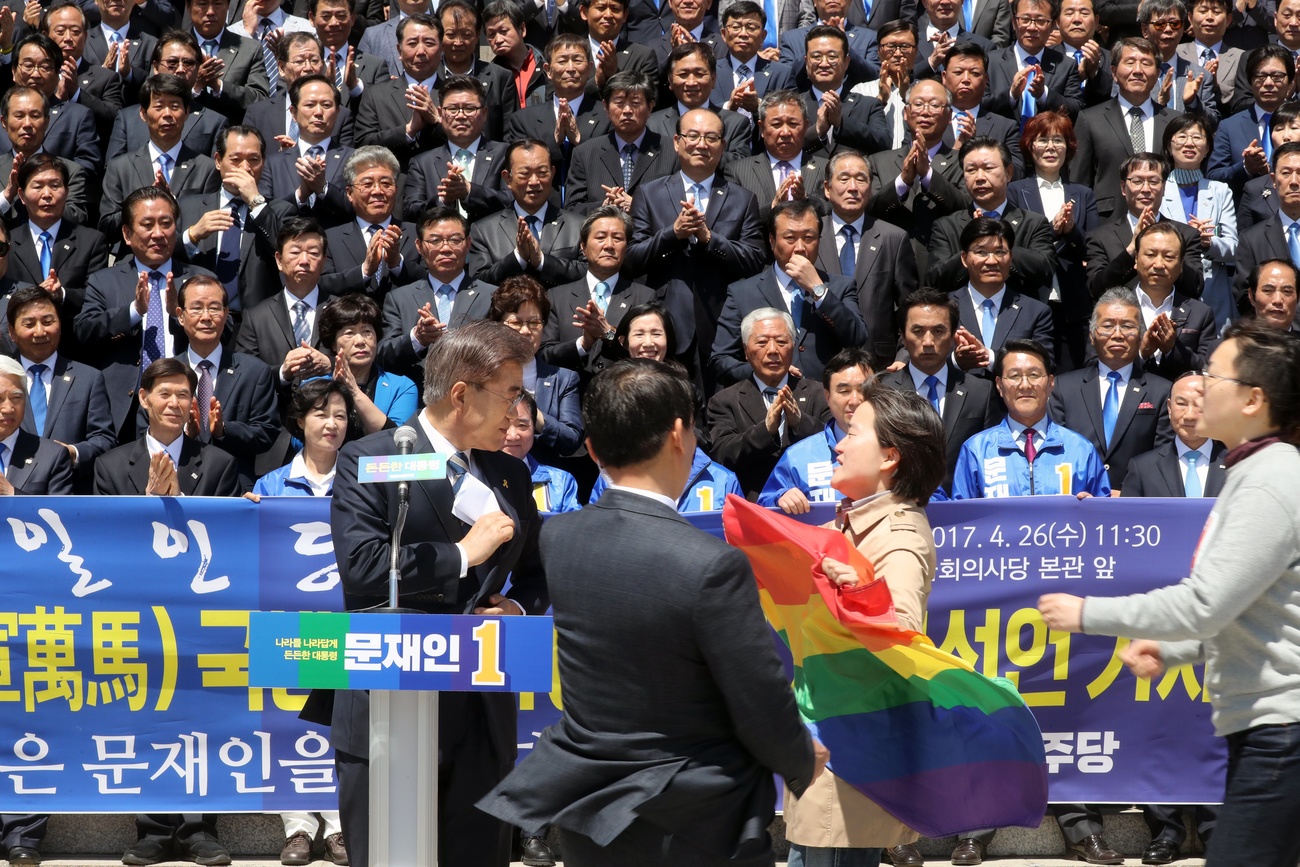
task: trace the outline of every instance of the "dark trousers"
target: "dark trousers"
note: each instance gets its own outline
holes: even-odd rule
[[[1166,841],[1180,847],[1186,838],[1186,830],[1182,818],[1184,810],[1191,814],[1196,825],[1198,835],[1207,846],[1213,834],[1218,814],[1218,807],[1211,805],[1192,805],[1188,806],[1168,805],[1145,805],[1143,809],[1143,815],[1153,840]]]
[[[1232,867],[1237,864],[1255,867],[1294,867],[1300,859],[1300,723],[1260,726],[1227,736],[1229,755],[1225,798],[1207,854],[1207,867]]]
[[[439,786],[438,845],[439,863],[461,867],[508,867],[513,828],[476,808],[474,804],[494,788],[509,771],[515,756],[500,756],[489,735],[482,698],[478,693],[445,693],[439,699]],[[351,867],[369,867],[369,761],[336,749],[336,766],[339,776],[339,812]]]
[[[0,814],[0,856],[15,847],[37,848],[45,837],[48,815],[22,814]]]
[[[138,839],[153,839],[173,841],[184,844],[205,840],[217,840],[216,827],[217,814],[136,814],[136,823]]]
[[[733,860],[724,855],[702,852],[677,837],[668,836],[661,830],[642,820],[636,820],[608,846],[602,848],[587,836],[564,829],[559,830],[560,855],[566,867],[673,867],[772,867],[775,858],[771,850],[743,859]]]
[[[1079,804],[1057,804],[1050,807],[1051,812],[1055,817],[1068,846],[1081,843],[1086,837],[1102,834],[1102,815],[1096,806]]]

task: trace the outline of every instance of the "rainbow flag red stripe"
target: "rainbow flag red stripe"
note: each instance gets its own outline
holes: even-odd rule
[[[757,577],[764,614],[791,651],[795,666],[794,689],[800,710],[813,734],[831,750],[831,770],[903,823],[925,836],[935,837],[1006,826],[1039,827],[1046,809],[1048,788],[1042,736],[1033,716],[1010,684],[986,678],[958,657],[937,650],[927,636],[899,627],[886,582],[875,578],[872,566],[841,533],[802,524],[731,495],[727,498],[723,519],[727,540],[746,554]],[[820,572],[820,562],[828,556],[856,567],[865,578],[859,587],[843,592]]]

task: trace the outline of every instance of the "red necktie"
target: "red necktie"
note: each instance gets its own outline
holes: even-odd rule
[[[1034,444],[1033,440],[1037,433],[1032,427],[1025,430],[1025,447],[1024,451],[1027,461],[1032,464],[1036,456],[1037,450]]]

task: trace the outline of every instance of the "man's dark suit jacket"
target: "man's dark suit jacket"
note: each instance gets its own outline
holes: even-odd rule
[[[1170,441],[1147,453],[1135,456],[1130,463],[1121,490],[1121,497],[1186,497],[1176,445]],[[1226,468],[1222,461],[1224,447],[1217,442],[1213,445],[1203,494],[1207,497],[1217,497],[1222,489],[1226,476]]]
[[[281,87],[268,98],[252,104],[245,113],[243,123],[258,129],[263,134],[267,147],[267,160],[271,159],[280,146],[274,141],[276,136],[287,135],[287,120],[288,94]],[[331,149],[349,147],[354,144],[354,116],[345,101],[339,108],[329,144]]]
[[[214,372],[214,395],[221,406],[225,434],[219,440],[203,429],[197,439],[202,443],[216,446],[231,455],[237,462],[240,484],[249,491],[256,480],[254,473],[254,459],[270,449],[280,431],[277,403],[278,371],[252,355],[234,351],[228,343],[223,349],[220,369]],[[183,355],[180,360],[188,362]]]
[[[946,448],[946,468],[943,486],[946,491],[951,490],[953,472],[963,445],[970,437],[1000,423],[1005,413],[1002,402],[990,379],[978,376],[968,376],[950,362],[947,371],[947,387],[944,395],[942,416]],[[909,366],[899,370],[882,374],[880,380],[883,384],[901,391],[918,392]]]
[[[60,443],[20,430],[15,441],[12,454],[6,464],[5,476],[17,495],[73,495],[73,464],[67,451]]]
[[[377,284],[373,277],[368,280],[362,274],[367,248],[366,234],[353,219],[326,230],[327,252],[325,269],[319,281],[322,292],[332,295],[341,295],[353,292],[362,292],[379,298],[397,283],[405,283],[419,279],[427,273],[423,261],[415,247],[416,226],[409,222],[401,222],[402,237],[400,243],[403,271],[394,277],[386,268]]]
[[[1087,235],[1085,256],[1089,293],[1094,300],[1107,289],[1120,286],[1135,287],[1138,279],[1134,258],[1126,249],[1134,237],[1126,208],[1117,217],[1099,226]],[[1203,272],[1201,264],[1201,246],[1200,233],[1183,223],[1173,222],[1184,242],[1184,253],[1182,271],[1175,285],[1177,290],[1190,297],[1200,297],[1203,285]]]
[[[644,282],[660,294],[674,321],[678,345],[671,354],[684,356],[696,340],[701,371],[705,367],[729,283],[759,272],[769,253],[759,220],[756,200],[748,190],[715,177],[705,217],[712,234],[707,245],[676,239],[672,226],[686,197],[686,186],[679,173],[643,184],[633,200],[632,214],[634,234],[625,259],[623,273],[644,276]]]
[[[505,165],[504,157],[508,144],[480,139],[471,175],[468,179],[470,191],[463,203],[467,216],[472,222],[510,206],[513,200],[509,190],[504,187],[501,175]],[[448,163],[453,161],[453,145],[444,144],[412,158],[408,169],[402,199],[403,215],[414,223],[427,208],[444,204],[438,195],[438,187],[448,173]]]
[[[261,42],[257,39],[245,37],[228,29],[224,29],[219,40],[217,56],[225,62],[221,95],[214,95],[205,89],[197,99],[198,104],[215,110],[227,118],[233,124],[241,123],[245,112],[253,103],[267,99],[270,93],[270,86],[263,58]]]
[[[33,414],[29,411],[25,413],[21,427],[26,432],[75,447],[78,453],[77,472],[88,480],[90,469],[96,458],[116,446],[117,441],[107,392],[102,374],[91,366],[70,360],[59,352],[52,373],[44,429],[37,432]]]
[[[964,15],[959,15],[960,25],[972,33],[988,39],[1001,48],[1010,46],[1013,40],[1012,11],[1008,4],[980,2],[975,10],[973,22],[964,22]]]
[[[84,303],[85,287],[90,275],[106,267],[108,263],[108,242],[100,232],[65,218],[60,224],[54,242],[51,258],[51,266],[64,288],[61,316],[62,328],[60,352],[70,354],[75,358],[81,357],[76,336],[73,329],[73,322]],[[8,275],[17,282],[38,285],[49,275],[41,275],[39,248],[33,240],[28,225],[24,223],[11,231]]]
[[[157,171],[147,145],[118,157],[109,163],[105,172],[102,198],[100,205],[99,230],[115,242],[120,237],[123,221],[122,207],[125,200],[136,189],[154,184]],[[182,143],[176,164],[171,168],[170,190],[178,199],[190,195],[216,192],[220,185],[220,177],[215,168],[212,158],[195,152]]]
[[[426,124],[419,132],[414,143],[408,139],[405,128],[412,116],[406,98],[407,81],[404,76],[367,87],[361,96],[354,119],[354,146],[359,147],[370,145],[381,145],[388,148],[397,158],[404,170],[416,154],[446,143],[446,135],[439,124]]]
[[[853,83],[875,79],[879,76],[880,67],[878,37],[874,29],[849,23],[844,31],[849,43],[850,63],[847,78]],[[793,76],[805,70],[807,33],[813,28],[809,26],[781,32],[779,36],[780,62],[788,66]],[[729,91],[724,99],[731,97]],[[790,87],[796,87],[792,80]],[[723,65],[720,59],[719,70]]]
[[[296,148],[273,154],[267,159],[259,184],[259,192],[268,198],[281,200],[293,206],[296,215],[313,217],[327,229],[347,222],[356,216],[347,197],[343,168],[354,149],[350,147],[332,147],[324,153],[325,164],[326,192],[324,196],[316,196],[315,204],[306,203],[299,205],[296,195],[302,180],[295,166],[301,152]],[[269,264],[274,267],[273,258]]]
[[[935,222],[942,217],[970,207],[972,200],[965,188],[962,168],[957,152],[947,145],[942,145],[931,161],[931,182],[927,190],[919,177],[903,197],[899,197],[895,184],[910,146],[875,154],[870,157],[872,169],[872,188],[868,207],[869,213],[903,229],[911,238],[919,273],[928,273],[928,247]]]
[[[221,133],[229,124],[227,119],[217,111],[194,105],[183,127],[182,139],[183,145],[196,153],[210,156],[215,153],[216,143]],[[131,104],[120,110],[112,124],[105,158],[110,161],[119,156],[136,151],[148,144],[149,138],[148,127],[140,116],[139,105]],[[271,136],[266,137],[272,151],[277,147]]]
[[[916,21],[921,8],[915,0],[878,0],[872,3],[868,17],[864,4],[847,3],[845,18],[856,25],[865,25],[877,31],[886,23],[896,19]],[[922,26],[920,32],[924,35],[926,29]]]
[[[1250,310],[1248,294],[1249,279],[1256,266],[1261,262],[1276,258],[1290,261],[1290,255],[1284,227],[1290,220],[1279,210],[1263,222],[1255,224],[1240,234],[1235,263],[1236,271],[1233,282],[1233,294],[1240,310]]]
[[[185,496],[217,496],[238,497],[243,493],[235,459],[216,446],[203,444],[185,435],[182,447],[180,464],[176,469],[180,493]],[[95,495],[145,495],[147,486],[150,458],[145,438],[141,437],[135,441],[116,448],[103,455],[96,461],[94,487]]]
[[[1074,119],[1083,107],[1078,71],[1071,56],[1067,59],[1059,47],[1046,47],[1040,54],[1042,74],[1046,76],[1046,92],[1036,100],[1038,112],[1064,110]],[[988,89],[984,108],[1019,121],[1021,108],[1020,101],[1012,101],[1010,93],[1012,80],[1019,70],[1014,45],[993,51],[989,56]]]
[[[252,308],[245,311],[236,339],[235,350],[258,358],[278,373],[288,352],[300,345],[295,338],[283,290],[268,298]],[[332,357],[332,349],[321,345],[318,328],[314,325],[308,342],[315,348]],[[321,297],[322,304],[326,298]]]
[[[1026,174],[1024,157],[1020,147],[1020,128],[1019,123],[999,114],[981,110],[976,119],[975,136],[986,136],[1002,141],[1012,156],[1014,176],[1018,178],[1024,178]],[[954,129],[951,123],[943,135],[943,142],[950,148],[955,145]],[[912,137],[909,129],[905,133],[904,145],[910,146]]]
[[[631,0],[628,8],[627,22],[624,27],[623,36],[631,43],[647,45],[670,31],[674,18],[669,3],[657,3],[653,0]]]
[[[89,109],[94,119],[95,127],[101,143],[112,129],[115,118],[124,105],[124,95],[123,84],[117,72],[109,70],[98,64],[89,64],[83,57],[78,68],[77,81],[79,92],[77,96],[77,103]]]
[[[665,104],[671,94],[666,85],[669,77],[668,70],[668,59],[674,46],[671,36],[672,23],[679,23],[674,18],[664,34],[646,44],[654,52],[657,63],[657,79],[661,84],[660,105]],[[726,51],[726,44],[721,38],[718,21],[712,14],[707,14],[699,26],[701,31],[698,41],[709,48],[716,59],[719,51]]]
[[[760,225],[765,226],[776,194],[776,187],[771,168],[771,156],[765,151],[754,156],[727,161],[723,172],[729,182],[737,184],[753,193],[758,204]],[[824,222],[828,222],[829,206],[822,197],[827,160],[823,151],[803,155],[800,167],[805,193],[816,204]]]
[[[760,388],[752,377],[721,390],[710,399],[706,407],[712,458],[735,472],[748,500],[756,500],[781,455],[793,443],[821,432],[832,417],[820,381],[790,375],[788,382],[801,411],[800,420],[792,431],[788,425],[778,437],[768,433],[765,422],[767,408]]]
[[[484,135],[491,141],[503,141],[505,119],[518,110],[519,104],[512,71],[494,62],[487,62],[475,56],[472,68],[467,74],[481,82],[487,93],[485,108],[487,113]],[[542,71],[544,57],[539,56],[534,77],[544,78]],[[444,63],[439,72],[439,78],[450,75]]]
[[[561,172],[566,172],[574,146],[567,143],[561,144],[555,141],[556,116],[553,104],[554,94],[551,88],[531,94],[527,107],[514,112],[505,120],[504,141],[510,142],[525,138],[531,138],[547,143],[553,163],[561,167]],[[612,129],[604,106],[594,88],[589,86],[575,117],[582,143],[610,133]]]
[[[567,176],[564,202],[565,208],[587,215],[603,203],[606,195],[603,186],[622,187],[624,183],[620,153],[624,142],[613,133],[584,141],[573,150]],[[659,133],[647,129],[633,164],[631,183],[625,190],[632,195],[643,182],[675,173],[679,170],[678,158],[670,138],[663,138]]]
[[[867,341],[865,345],[872,353],[877,369],[882,369],[892,363],[898,350],[899,326],[894,313],[899,302],[919,286],[915,255],[907,235],[903,230],[868,215],[863,218],[862,233],[858,236],[853,278],[857,293],[859,308],[867,329]],[[833,220],[826,216],[815,267],[833,277],[841,274]]]
[[[92,217],[99,209],[98,197],[99,185],[98,175],[93,175],[79,164],[69,159],[60,157],[61,161],[68,170],[67,196],[64,207],[64,218],[85,225],[94,225]],[[10,203],[10,209],[4,216],[4,221],[11,234],[28,221],[28,212],[20,198]],[[6,179],[12,171],[14,153],[0,153],[0,171]]]
[[[580,280],[552,288],[549,292],[551,311],[543,333],[542,344],[538,356],[541,360],[576,371],[585,379],[598,373],[614,361],[627,357],[626,349],[616,341],[598,340],[584,356],[580,356],[576,344],[584,332],[572,324],[573,314],[577,307],[586,305],[591,297],[585,274]],[[655,290],[620,275],[613,288],[605,316],[611,328],[617,329],[627,312],[639,305],[657,300]]]
[[[1259,125],[1256,114],[1259,110],[1253,104],[1248,108],[1224,119],[1216,129],[1206,175],[1210,179],[1228,182],[1238,194],[1252,177],[1245,168],[1242,153],[1252,142],[1260,138]],[[1245,64],[1240,67],[1244,72]]]
[[[548,287],[575,281],[586,271],[580,257],[580,231],[582,219],[576,215],[548,205],[542,222],[540,244],[543,255],[540,269],[522,268],[515,256],[518,218],[512,202],[508,208],[489,216],[474,225],[467,269],[476,279],[496,285],[508,277],[528,273]]]
[[[250,212],[241,235],[238,277],[238,295],[241,309],[248,309],[281,290],[280,275],[275,263],[276,240],[283,222],[297,215],[297,209],[286,201],[272,199],[268,201],[255,217]],[[201,195],[184,196],[179,199],[181,211],[180,232],[194,225],[206,212],[219,208],[220,192],[212,192]],[[198,254],[192,258],[193,263],[216,273],[219,233],[212,233],[198,245]]]
[[[1218,329],[1215,316],[1211,308],[1199,300],[1185,296],[1175,288],[1173,296],[1173,310],[1171,318],[1176,330],[1175,347],[1157,363],[1146,363],[1146,368],[1172,382],[1184,373],[1203,368],[1217,341]]]
[[[916,19],[920,39],[913,74],[913,80],[941,78],[940,70],[931,69],[929,62],[934,46],[927,35],[930,24],[928,14],[922,12]],[[980,46],[989,54],[997,48],[991,40],[961,27],[959,22],[959,31],[954,43],[970,42]],[[850,10],[855,4],[849,3]],[[918,4],[917,10],[921,11]]]
[[[638,72],[647,76],[653,82],[660,80],[659,61],[654,51],[650,46],[651,39],[644,42],[630,40],[623,34],[615,43],[616,61],[616,69],[620,72]],[[590,85],[594,88],[595,67],[593,64]],[[535,90],[528,100],[530,105],[539,92]],[[545,100],[550,101],[549,93]]]
[[[1078,150],[1070,162],[1069,180],[1092,188],[1096,196],[1099,216],[1105,221],[1114,215],[1126,213],[1127,208],[1121,192],[1120,166],[1134,151],[1129,131],[1128,119],[1124,115],[1117,97],[1079,112],[1075,125]],[[1154,113],[1152,138],[1155,149],[1159,150],[1167,124],[1177,115],[1173,111],[1157,106]]]
[[[1045,303],[1016,292],[1008,288],[1003,297],[996,320],[994,338],[988,349],[995,355],[1008,340],[1029,339],[1038,341],[1047,349],[1050,357],[1054,346],[1054,334],[1051,310]],[[981,338],[981,318],[970,298],[970,292],[964,287],[953,293],[960,311],[960,324],[977,337]],[[992,375],[986,367],[967,372],[981,375]]]
[[[1135,364],[1122,401],[1110,445],[1105,442],[1102,391],[1097,363],[1057,376],[1047,410],[1054,421],[1088,439],[1097,450],[1107,470],[1112,489],[1120,489],[1128,474],[1129,462],[1137,456],[1173,440],[1167,406],[1171,385],[1167,379],[1143,371],[1140,362]]]
[[[783,62],[771,62],[756,56],[748,63],[753,71],[755,91],[760,101],[767,93],[794,87],[794,68]],[[717,105],[724,105],[731,97],[736,85],[730,55],[726,53],[724,47],[724,54],[717,58],[717,69],[715,87],[710,97],[710,102]]]
[[[146,29],[137,16],[132,16],[127,33],[129,58],[131,70],[128,81],[123,82],[123,96],[130,103],[137,102],[140,87],[149,75],[153,52],[157,44],[157,37]],[[88,22],[85,45],[83,51],[83,59],[89,63],[102,66],[108,54],[108,43],[101,28]]]
[[[865,155],[886,151],[892,143],[892,131],[886,120],[883,106],[877,98],[850,91],[846,85],[841,94],[841,126],[834,131],[833,142],[829,147],[832,151],[845,147],[854,149]],[[815,99],[810,89],[802,89],[801,94],[810,122],[805,136],[806,150],[826,145],[827,141],[817,138],[815,120],[820,104]],[[805,87],[806,75],[799,77],[801,89]]]
[[[1276,193],[1271,175],[1264,175],[1247,181],[1241,200],[1237,206],[1237,227],[1239,240],[1251,226],[1265,222],[1279,211],[1279,198]]]
[[[436,316],[437,302],[435,289],[426,277],[418,281],[392,289],[383,299],[383,329],[376,356],[377,362],[382,369],[407,376],[417,383],[423,383],[425,349],[417,353],[411,342],[410,333],[418,321],[418,310],[428,303]],[[487,317],[495,286],[465,277],[453,300],[451,316],[447,326],[453,329]]]
[[[829,290],[816,307],[806,293],[802,302],[792,362],[809,381],[820,382],[825,365],[840,349],[862,346],[868,342],[868,333],[859,308],[856,283],[848,276],[830,277],[823,275]],[[754,371],[745,357],[740,325],[745,315],[759,308],[770,307],[785,311],[789,305],[777,282],[773,268],[765,268],[757,275],[731,284],[719,319],[710,362],[716,382],[723,386],[753,378]]]
[[[1040,214],[1012,206],[1008,203],[1002,216],[1003,221],[1010,224],[1014,232],[1011,267],[1008,285],[1022,294],[1045,301],[1057,264],[1053,230],[1049,219]],[[963,209],[935,221],[929,247],[927,286],[944,291],[954,291],[966,285],[970,278],[961,258],[960,234],[973,218],[972,209]]]
[[[98,177],[104,166],[104,154],[100,137],[96,129],[94,116],[88,108],[76,103],[58,103],[50,106],[49,122],[42,146],[45,152],[77,163],[93,177]],[[0,128],[0,152],[12,153],[12,145],[6,133]]]
[[[694,528],[672,508],[635,493],[612,489],[591,507],[546,521],[541,544],[562,652],[558,670],[567,695],[565,716],[544,734],[530,756],[479,805],[501,819],[533,829],[551,823],[611,847],[609,864],[626,863],[615,838],[649,831],[652,839],[680,840],[703,859],[692,863],[750,862],[771,850],[766,828],[772,817],[774,773],[782,775],[795,793],[801,793],[811,779],[812,746],[798,719],[794,701],[756,601],[751,568],[740,553]],[[592,538],[623,538],[598,563],[583,551]],[[607,579],[612,573],[623,577],[618,587]],[[648,647],[639,637],[656,636]]]

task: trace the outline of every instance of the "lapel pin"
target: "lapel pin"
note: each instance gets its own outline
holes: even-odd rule
[[[197,473],[192,473],[191,475],[192,479],[193,479],[197,480],[199,476],[198,475]]]
[[[501,482],[501,487],[504,488],[508,488],[508,481],[504,479]]]
[[[874,246],[870,246],[870,250],[874,253],[877,249],[877,247],[873,245]]]
[[[70,376],[65,374],[62,378],[65,382],[69,382],[71,381],[71,377]]]
[[[32,457],[28,457],[24,462],[24,466],[28,466],[32,463],[34,459]]]
[[[71,249],[71,245],[64,243],[63,248],[65,251]]]

